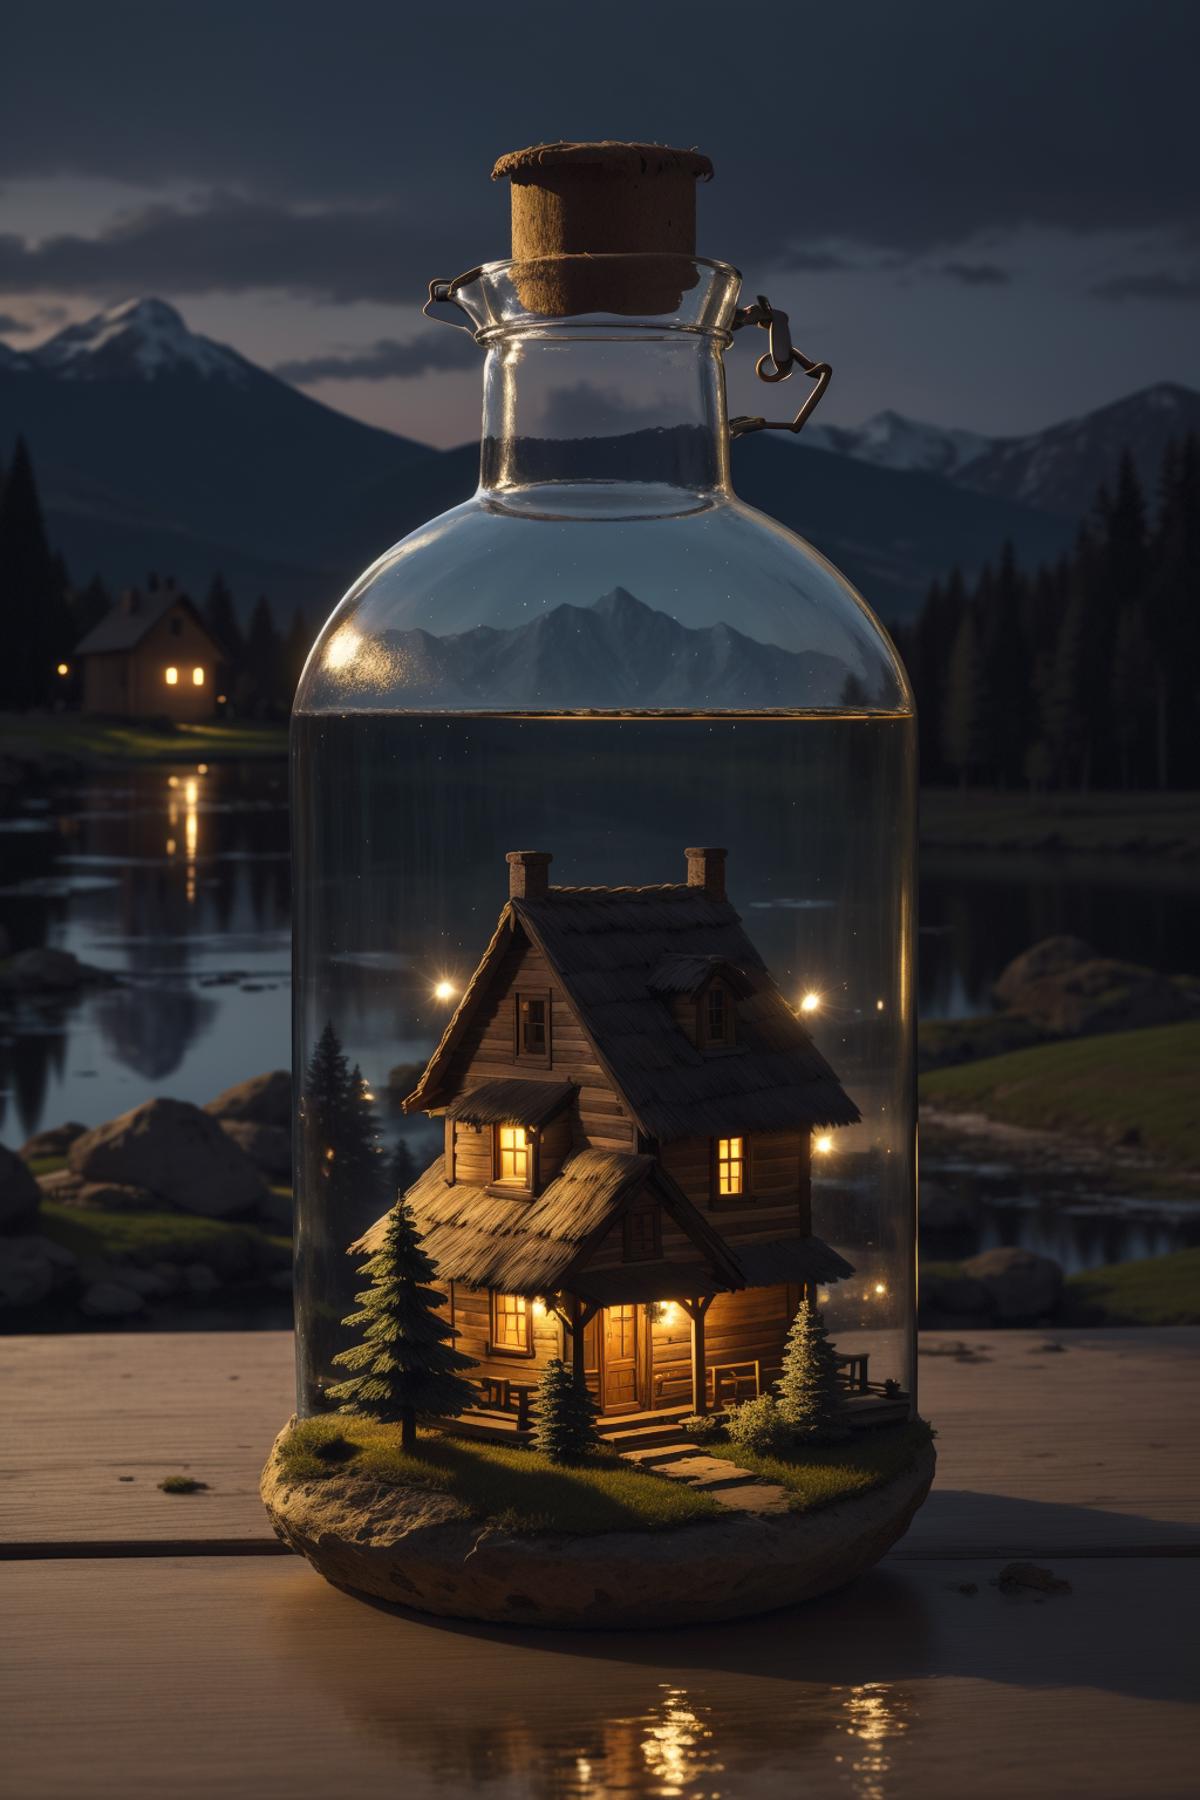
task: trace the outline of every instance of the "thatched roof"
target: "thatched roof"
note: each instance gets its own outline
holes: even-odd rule
[[[517,1077],[486,1082],[463,1094],[447,1108],[447,1116],[454,1120],[477,1125],[502,1124],[538,1126],[546,1122],[570,1102],[577,1089],[572,1082],[539,1082]]]
[[[455,1280],[508,1293],[543,1294],[565,1284],[632,1199],[643,1192],[662,1204],[689,1235],[707,1264],[707,1280],[716,1288],[741,1286],[737,1265],[725,1244],[651,1156],[585,1149],[568,1158],[559,1174],[536,1199],[500,1194],[480,1185],[445,1181],[444,1160],[440,1155],[405,1194],[419,1232],[441,1280]],[[372,1253],[381,1245],[388,1216],[386,1212],[350,1249],[351,1254]]]
[[[647,984],[653,993],[695,995],[710,978],[720,974],[739,997],[744,997],[753,991],[753,985],[742,971],[718,956],[677,953],[671,953],[664,957],[650,974]]]
[[[414,1093],[405,1102],[406,1110],[431,1109],[454,1097],[458,1082],[453,1056],[479,1004],[483,1003],[513,925],[520,927],[545,956],[576,1012],[595,1053],[645,1135],[663,1142],[690,1136],[853,1124],[861,1115],[768,972],[732,905],[691,885],[667,884],[643,887],[551,887],[544,899],[513,898],[506,904],[490,944]],[[739,992],[737,1044],[708,1052],[691,1043],[669,1009],[670,981],[693,981],[700,967],[729,974]]]
[[[479,1185],[446,1182],[440,1155],[405,1194],[439,1279],[529,1296],[549,1293],[561,1287],[599,1304],[685,1297],[786,1282],[835,1281],[852,1273],[852,1267],[818,1238],[796,1236],[732,1250],[650,1156],[585,1149],[568,1159],[558,1177],[535,1199],[499,1194]],[[654,1260],[589,1271],[588,1259],[620,1213],[641,1194],[662,1204],[691,1238],[697,1257],[687,1262]],[[373,1254],[383,1242],[388,1212],[349,1248],[351,1254]]]

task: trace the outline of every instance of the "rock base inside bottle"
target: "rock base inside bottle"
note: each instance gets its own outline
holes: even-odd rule
[[[438,1616],[515,1626],[569,1629],[653,1629],[755,1615],[795,1605],[845,1585],[878,1561],[904,1533],[931,1486],[936,1458],[931,1445],[922,1446],[909,1467],[882,1486],[807,1514],[729,1511],[729,1516],[655,1531],[611,1531],[581,1537],[551,1531],[515,1532],[494,1521],[464,1517],[460,1507],[446,1495],[342,1475],[299,1481],[284,1473],[279,1454],[295,1420],[280,1434],[262,1477],[261,1495],[277,1536],[338,1588]]]

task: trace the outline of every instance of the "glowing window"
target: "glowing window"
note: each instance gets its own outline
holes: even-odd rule
[[[525,1296],[495,1293],[492,1297],[492,1349],[523,1354],[531,1350],[529,1305]]]
[[[205,672],[203,667],[198,666],[193,668],[192,677],[194,685],[199,687],[204,685],[205,677]]]
[[[739,1137],[717,1139],[717,1191],[719,1196],[735,1196],[744,1193],[744,1139]]]
[[[166,684],[172,686],[177,685],[178,681],[178,669],[174,666],[168,666],[165,671],[165,678]]]
[[[496,1177],[498,1181],[528,1187],[530,1180],[530,1145],[527,1131],[523,1126],[501,1125],[496,1128]]]

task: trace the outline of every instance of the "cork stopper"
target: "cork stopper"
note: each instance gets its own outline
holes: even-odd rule
[[[596,311],[650,315],[675,312],[697,278],[691,265],[696,245],[695,182],[712,178],[712,162],[698,151],[657,145],[603,141],[538,145],[502,156],[491,175],[511,182],[512,259],[520,265],[515,276],[522,304],[529,310],[551,317]],[[638,255],[637,263],[560,263],[554,259]]]

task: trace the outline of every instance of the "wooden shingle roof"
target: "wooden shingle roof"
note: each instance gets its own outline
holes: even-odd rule
[[[476,1125],[499,1124],[542,1125],[569,1103],[577,1090],[570,1081],[550,1082],[529,1080],[524,1078],[506,1078],[482,1083],[462,1095],[447,1107],[447,1116],[453,1120]]]
[[[803,1126],[843,1126],[861,1117],[834,1072],[776,986],[731,903],[690,885],[666,885],[628,888],[550,888],[545,899],[511,899],[513,913],[557,973],[605,1067],[647,1135],[664,1142],[695,1135],[780,1130]],[[702,959],[711,966],[724,963],[744,976],[748,994],[738,1002],[737,1044],[714,1055],[694,1045],[673,1018],[664,997],[650,983],[673,958]]]

